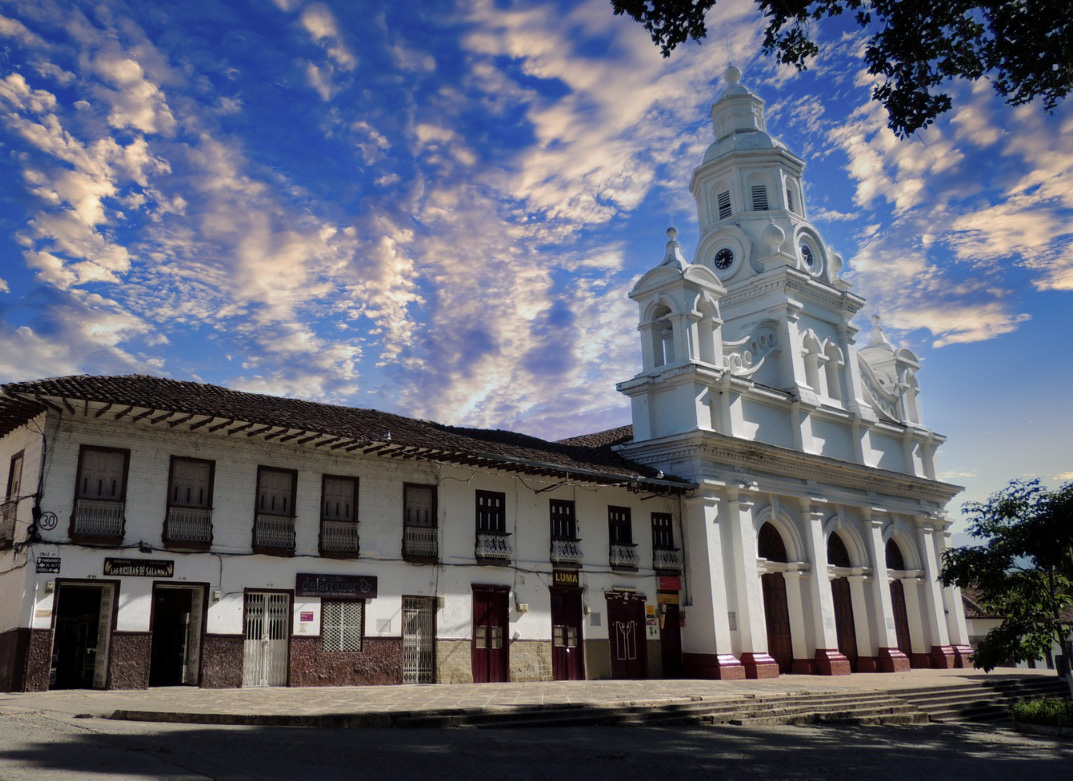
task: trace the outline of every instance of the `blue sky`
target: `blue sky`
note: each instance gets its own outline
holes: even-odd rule
[[[704,45],[688,44],[664,60],[638,24],[612,14],[607,0],[573,3],[423,2],[419,4],[283,0],[129,3],[2,0],[0,6],[0,381],[79,373],[150,373],[556,438],[628,423],[628,405],[613,384],[637,373],[640,355],[630,283],[661,259],[667,225],[676,225],[688,257],[698,237],[688,178],[712,138],[708,112],[731,60],[768,104],[769,129],[805,160],[809,216],[850,267],[844,275],[869,302],[858,325],[879,311],[891,338],[926,359],[920,376],[925,421],[950,438],[939,455],[948,479],[969,489],[955,503],[984,497],[1013,477],[1040,476],[1053,487],[1073,477],[1069,330],[1073,272],[1073,103],[1047,116],[1037,104],[1005,108],[986,83],[952,85],[956,107],[933,127],[904,142],[892,137],[861,65],[862,37],[851,27],[825,27],[821,57],[803,74],[761,57],[762,23],[747,0],[720,0]]]

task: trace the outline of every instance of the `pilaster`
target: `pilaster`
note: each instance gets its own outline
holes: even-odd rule
[[[778,677],[778,665],[768,653],[766,627],[757,558],[756,534],[753,521],[754,504],[750,499],[740,497],[737,490],[730,490],[726,504],[726,522],[730,525],[735,587],[738,596],[737,613],[738,631],[742,649],[741,660],[748,678]]]
[[[815,654],[817,674],[836,675],[849,674],[851,670],[850,661],[837,649],[837,630],[835,624],[833,597],[827,571],[826,539],[823,530],[823,512],[812,508],[808,500],[803,500],[801,506],[801,525],[805,532],[805,540],[812,566],[812,576],[810,580],[810,595],[813,608],[813,620],[817,646]]]
[[[925,575],[923,586],[928,635],[931,639],[930,655],[934,666],[941,668],[950,668],[954,666],[956,654],[950,643],[941,585],[938,579],[938,565],[934,536],[935,528],[930,519],[918,515],[915,519],[919,546]]]
[[[898,648],[888,572],[886,565],[886,553],[882,532],[883,522],[881,518],[874,518],[872,508],[862,508],[868,552],[873,564],[873,576],[871,582],[873,609],[873,621],[871,625],[876,637],[876,646],[877,672],[903,672],[909,669],[910,661]]]

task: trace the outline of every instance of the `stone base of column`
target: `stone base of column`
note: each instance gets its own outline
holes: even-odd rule
[[[971,668],[972,664],[969,658],[974,651],[970,645],[956,645],[953,646],[955,653],[955,667],[960,668]]]
[[[815,661],[811,659],[793,659],[791,670],[792,674],[809,675],[816,674],[816,668]]]
[[[878,649],[876,659],[878,672],[905,672],[909,670],[911,666],[910,659],[902,652],[896,648],[881,648]]]
[[[915,653],[910,654],[910,663],[912,668],[925,669],[930,669],[932,666],[932,661],[931,656],[927,653]]]
[[[746,676],[746,669],[737,658],[730,654],[713,654],[683,653],[683,659],[684,673],[686,677],[716,680],[743,680]]]
[[[933,646],[930,653],[932,661],[933,667],[939,669],[951,669],[955,667],[956,656],[955,649],[951,646]]]
[[[817,649],[815,654],[816,674],[823,675],[848,675],[852,672],[850,662],[843,654],[836,649]]]
[[[741,661],[745,669],[747,678],[756,679],[774,678],[779,676],[780,672],[777,662],[765,652],[760,652],[754,653],[751,652],[742,654]]]
[[[876,657],[859,656],[857,660],[857,668],[856,672],[865,673],[871,673],[879,671]]]

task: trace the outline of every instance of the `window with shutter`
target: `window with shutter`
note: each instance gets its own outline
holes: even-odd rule
[[[435,527],[435,486],[407,484],[404,490],[404,521],[407,526],[428,527]]]
[[[558,500],[550,500],[551,534],[553,539],[572,540],[577,540],[577,528],[574,501]]]
[[[632,525],[630,508],[609,506],[608,511],[610,541],[612,545],[632,545]]]
[[[356,511],[357,480],[353,478],[341,477],[325,477],[323,483],[322,508],[322,520],[354,522],[357,518]]]
[[[669,550],[674,548],[673,537],[672,516],[668,513],[653,512],[651,515],[653,547],[656,549],[662,549]]]
[[[21,488],[23,460],[23,453],[21,452],[13,456],[9,466],[6,499],[0,506],[0,541],[5,547],[14,540],[14,531]]]
[[[725,219],[731,216],[732,212],[731,206],[730,195],[729,191],[723,191],[718,194],[717,199],[718,205],[719,219]]]
[[[793,195],[793,191],[791,187],[787,185],[786,192],[786,197],[787,209],[790,211],[795,211]]]
[[[123,499],[125,488],[126,452],[122,451],[100,449],[87,447],[83,451],[78,486],[78,498],[113,501],[119,501]]]
[[[259,472],[258,481],[258,503],[257,510],[258,514],[294,517],[294,479],[296,473],[290,470],[284,470],[262,467]]]
[[[498,492],[476,491],[476,514],[477,532],[501,533],[505,532],[505,494]]]
[[[181,458],[172,459],[171,478],[169,489],[169,503],[173,506],[206,509],[210,508],[212,503],[212,485],[213,463],[205,460]]]
[[[767,191],[765,185],[753,185],[751,188],[753,211],[763,211],[769,209]]]

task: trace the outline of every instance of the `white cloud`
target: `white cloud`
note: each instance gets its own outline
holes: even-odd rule
[[[303,9],[300,19],[301,24],[314,41],[322,46],[337,66],[346,71],[354,70],[357,64],[357,59],[344,43],[336,20],[330,9],[324,3],[314,3]]]

